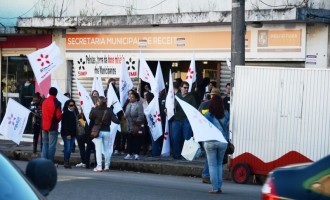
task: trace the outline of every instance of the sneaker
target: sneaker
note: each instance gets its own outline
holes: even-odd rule
[[[86,165],[82,163],[80,163],[75,166],[77,167],[84,167],[82,168],[86,167]]]
[[[102,172],[103,171],[102,168],[97,167],[92,170],[95,172]]]
[[[134,157],[135,160],[139,160],[139,158],[140,160],[139,155],[135,154]]]
[[[119,155],[120,154],[118,150],[115,150],[114,153],[114,155]]]
[[[110,169],[109,168],[105,168],[104,171],[110,171]]]
[[[134,157],[129,154],[128,154],[123,158],[126,160],[132,160],[133,158]]]

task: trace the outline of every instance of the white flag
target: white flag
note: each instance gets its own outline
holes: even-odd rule
[[[151,87],[151,91],[156,91],[156,83],[157,85],[155,78],[146,61],[142,55],[140,55],[140,63],[139,74],[139,78],[140,78],[144,81],[149,83]],[[155,92],[154,95],[156,95]],[[157,95],[158,97],[158,94]]]
[[[111,160],[111,156],[113,152],[114,143],[117,132],[119,130],[120,124],[118,124],[111,122],[110,129],[110,138],[109,143],[110,149],[109,147],[110,154],[110,158]]]
[[[27,123],[30,111],[26,108],[14,100],[10,98],[9,99],[5,115],[0,126],[0,133],[17,144],[19,144],[23,136],[24,131]]]
[[[121,107],[123,107],[125,103],[128,98],[128,91],[133,88],[133,84],[131,78],[129,76],[126,64],[124,59],[122,59],[121,68],[120,78],[119,82],[120,98]]]
[[[55,79],[52,85],[52,87],[56,88],[58,91],[57,95],[56,96],[56,97],[61,103],[61,105],[62,111],[65,104],[66,101],[70,99],[62,93],[58,85],[58,83],[56,79]],[[61,124],[60,122],[59,124]]]
[[[229,70],[231,70],[231,60],[228,58],[226,58],[226,63]]]
[[[154,97],[145,110],[145,113],[150,131],[153,137],[153,140],[156,141],[162,134],[162,128],[160,111],[159,107],[158,98],[156,97]]]
[[[83,87],[78,79],[76,79],[76,81],[78,93],[80,100],[80,104],[84,114],[87,122],[88,124],[90,123],[89,116],[90,113],[94,105],[94,104],[90,96],[85,88]]]
[[[96,77],[96,74],[93,79],[92,91],[96,90],[97,92],[98,90],[99,96],[101,96],[105,97],[104,90],[102,85],[102,81],[101,77]]]
[[[169,126],[169,122],[167,117],[166,119],[165,131],[164,134],[163,145],[161,153],[161,156],[166,157],[170,155],[170,139]]]
[[[107,105],[109,108],[112,104],[113,108],[114,106],[113,111],[115,114],[122,110],[122,108],[119,101],[114,89],[111,83],[109,83],[107,95]]]
[[[156,93],[158,97],[159,92],[160,92],[165,89],[165,87],[162,71],[159,60],[158,63],[156,73],[155,79],[156,83],[155,91],[152,91],[155,95]]]
[[[216,140],[224,143],[228,143],[227,142],[220,130],[216,127],[199,112],[199,111],[189,104],[181,100],[177,97],[175,97],[178,102],[182,108],[187,117],[190,124],[192,128],[192,130],[194,134],[194,138],[196,142],[200,142],[212,140]]]
[[[169,76],[169,85],[168,92],[166,98],[165,106],[167,111],[167,115],[168,119],[171,119],[174,115],[174,94],[173,83],[171,71],[170,69]]]
[[[52,42],[52,44],[46,48],[40,49],[28,55],[27,56],[37,81],[39,84],[51,74],[57,67],[63,63],[63,62],[60,49],[56,44],[55,42]]]
[[[186,76],[186,80],[189,84],[189,88],[188,92],[191,92],[192,85],[196,80],[196,74],[195,59],[194,55],[193,54],[192,58],[188,71]]]

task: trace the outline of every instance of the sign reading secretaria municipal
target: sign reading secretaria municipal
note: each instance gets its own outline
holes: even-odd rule
[[[75,69],[75,73],[77,78],[86,77],[95,77],[93,76],[102,77],[108,77],[119,78],[120,74],[120,70],[121,64],[122,59],[125,59],[126,66],[129,73],[130,77],[137,77],[138,73],[138,58],[135,54],[131,54],[101,53],[80,53],[76,54],[73,61]]]

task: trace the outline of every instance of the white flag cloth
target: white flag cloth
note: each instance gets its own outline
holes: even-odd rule
[[[93,108],[94,104],[90,96],[85,88],[83,87],[78,79],[76,79],[76,81],[78,93],[80,100],[80,104],[84,114],[87,122],[88,124],[90,123],[89,116],[90,113],[92,108]]]
[[[144,110],[147,119],[148,125],[154,141],[156,141],[162,134],[162,128],[160,111],[159,107],[158,98],[156,97],[154,97],[145,110],[145,112]]]
[[[228,58],[226,58],[226,63],[229,70],[231,70],[231,60]]]
[[[63,59],[62,58],[60,49],[56,44],[55,42],[52,42],[52,44],[46,48],[40,49],[32,53],[27,55],[29,61],[37,81],[39,84],[51,74],[57,67],[63,63]]]
[[[110,149],[109,147],[110,153],[110,158],[111,160],[111,156],[113,152],[114,143],[117,132],[120,126],[120,124],[118,124],[111,122],[110,129],[110,139],[109,143]]]
[[[24,131],[27,123],[30,111],[26,108],[14,100],[10,98],[9,99],[5,115],[0,126],[0,133],[17,144],[19,144],[23,136]]]
[[[92,91],[96,90],[97,92],[98,90],[99,96],[101,96],[105,97],[104,90],[102,85],[102,81],[101,77],[98,77],[94,76],[93,80]]]
[[[57,96],[56,94],[56,98],[61,102],[62,111],[64,106],[64,105],[67,100],[69,100],[69,98],[64,95],[60,89],[58,85],[58,83],[56,79],[55,79],[52,85],[52,87],[55,87],[58,91]]]
[[[126,64],[124,59],[122,59],[120,77],[119,83],[120,101],[121,107],[123,107],[125,103],[128,98],[128,91],[133,88],[133,84],[128,72]]]
[[[165,87],[162,71],[159,60],[158,62],[155,78],[156,84],[155,91],[152,91],[152,92],[157,94],[158,97],[159,92],[160,92],[165,89]]]
[[[196,80],[196,74],[195,59],[194,55],[193,54],[190,65],[188,69],[186,77],[186,81],[189,83],[189,88],[188,92],[191,92],[192,85]]]
[[[173,83],[171,71],[170,69],[169,76],[169,85],[168,92],[166,98],[165,106],[167,111],[167,115],[168,119],[171,119],[174,115],[174,94]]]
[[[200,142],[212,140],[216,140],[224,143],[228,143],[227,142],[220,130],[216,127],[203,116],[199,111],[189,104],[181,100],[177,97],[175,97],[178,102],[182,108],[187,117],[190,124],[192,128],[192,130],[194,134],[194,138],[196,142]]]
[[[155,78],[146,61],[142,55],[140,55],[140,63],[139,74],[139,78],[140,78],[144,81],[149,83],[151,87],[151,91],[156,95],[154,92],[156,91],[156,86],[157,84]],[[157,92],[157,96],[159,96],[158,94]]]
[[[169,126],[169,122],[167,117],[166,120],[165,129],[163,143],[161,154],[162,157],[165,157],[170,156],[170,139]]]
[[[121,112],[122,108],[119,101],[114,89],[111,83],[109,83],[107,95],[107,105],[109,108],[112,104],[113,107],[113,111],[116,115],[120,110]]]

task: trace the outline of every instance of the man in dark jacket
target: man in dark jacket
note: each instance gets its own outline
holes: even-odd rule
[[[54,158],[56,150],[56,146],[58,137],[58,125],[62,118],[61,108],[61,104],[57,99],[56,97],[57,93],[57,89],[53,87],[52,86],[49,90],[49,97],[45,99],[41,107],[42,113],[42,141],[43,145],[42,152],[42,158],[45,158],[50,160],[54,162]]]
[[[193,136],[191,127],[187,117],[182,108],[176,100],[175,102],[175,113],[173,118],[172,125],[171,139],[173,150],[173,158],[176,159],[180,159],[184,140],[188,140]],[[192,93],[188,93],[189,85],[189,83],[185,81],[184,80],[181,84],[181,92],[176,93],[176,96],[182,100],[186,102],[196,108],[197,107],[194,95]]]

